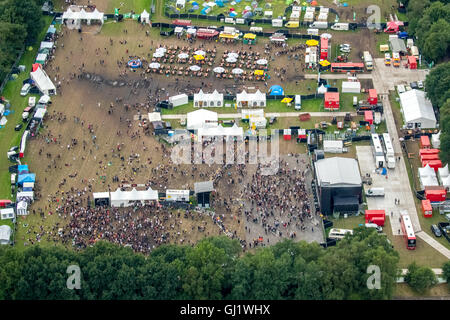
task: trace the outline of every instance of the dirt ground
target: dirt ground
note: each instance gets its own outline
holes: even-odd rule
[[[136,22],[125,22],[98,34],[98,27],[83,28],[83,33],[63,29],[62,38],[58,39],[55,57],[46,67],[46,71],[59,87],[58,95],[54,97],[39,135],[28,143],[25,161],[37,176],[36,199],[30,209],[31,215],[19,221],[16,239],[19,245],[58,241],[57,232],[62,227],[67,235],[68,229],[67,224],[73,221],[66,206],[70,197],[75,198],[78,206],[87,207],[92,201],[92,192],[113,191],[123,184],[146,184],[157,190],[174,189],[193,189],[194,182],[215,179],[214,219],[220,218],[225,227],[223,231],[213,221],[213,217],[200,214],[194,217],[175,213],[162,222],[175,236],[168,241],[193,243],[203,237],[225,232],[231,236],[246,239],[240,200],[245,192],[239,181],[242,174],[238,166],[227,168],[217,165],[181,165],[177,167],[170,164],[170,148],[152,135],[144,135],[138,121],[132,120],[137,111],[147,112],[153,104],[145,102],[157,100],[158,95],[164,96],[158,88],[166,87],[169,92],[178,93],[184,86],[201,87],[190,78],[180,79],[175,89],[173,79],[158,75],[129,72],[124,76],[118,76],[128,68],[120,64],[121,60],[128,61],[128,55],[145,57],[162,43],[168,45],[187,45],[182,41],[175,38],[164,39],[147,37],[144,29]],[[280,154],[303,152],[301,146],[294,141],[280,141]],[[205,49],[217,46],[218,56],[231,47],[223,44],[207,43]],[[287,56],[270,62],[270,68],[280,68],[286,65]],[[143,213],[123,209],[125,217],[128,213],[131,219],[138,219]],[[244,170],[245,174],[251,176],[256,169],[255,165],[248,165]],[[264,41],[260,41],[254,48],[263,52]],[[289,69],[288,76],[295,76],[295,70]],[[212,83],[226,82],[211,77]],[[277,83],[274,76],[268,83]],[[121,221],[115,221],[120,229]],[[126,39],[127,44],[119,44]]]

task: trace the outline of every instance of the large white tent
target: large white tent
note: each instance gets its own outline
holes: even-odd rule
[[[34,72],[30,72],[30,76],[31,78],[35,83],[38,88],[41,92],[42,94],[51,95],[55,95],[56,93],[56,88],[52,81],[41,67],[38,67]]]
[[[214,90],[213,93],[205,93],[201,90],[196,94],[194,94],[194,107],[222,107],[223,105],[223,94],[218,92],[217,90]]]
[[[423,189],[427,186],[439,186],[438,179],[437,181],[436,173],[433,168],[431,168],[428,164],[424,167],[418,169],[420,184],[422,189]]]
[[[145,201],[158,201],[158,190],[153,190],[149,187],[147,190],[139,191],[134,188],[130,191],[121,191],[119,188],[115,191],[110,193],[110,199],[112,207],[127,207],[131,206],[136,202],[141,202],[143,205]]]
[[[432,104],[425,96],[425,92],[424,91],[413,89],[400,94],[400,103],[403,116],[405,121],[405,125],[409,128],[436,128],[436,119]]]
[[[242,92],[237,94],[236,97],[236,101],[237,105],[239,108],[246,107],[266,107],[266,94],[262,93],[258,90],[254,93],[247,93],[244,89]]]
[[[360,93],[361,91],[361,84],[360,82],[350,81],[343,81],[342,84],[342,88],[341,92],[344,93]]]
[[[144,9],[144,11],[142,12],[140,16],[142,24],[143,23],[148,23],[149,25],[150,21],[150,16],[148,12]]]
[[[0,245],[4,245],[9,244],[11,243],[10,238],[11,238],[12,230],[10,226],[6,225],[2,225],[1,227],[0,225]]]
[[[88,25],[90,25],[92,21],[97,21],[103,24],[104,20],[104,13],[100,12],[96,9],[95,10],[91,12],[86,12],[83,8],[79,11],[77,11],[77,7],[72,6],[67,9],[67,11],[63,13],[62,18],[62,22],[69,21],[73,21],[74,24],[79,25],[83,22],[85,21]]]
[[[217,126],[218,120],[218,116],[216,112],[211,111],[204,109],[201,109],[194,111],[187,114],[187,129],[189,130],[193,130],[201,128],[213,128]]]
[[[431,168],[428,164],[424,167],[418,168],[419,177],[423,177],[430,176],[435,177],[436,175],[436,174],[433,168]]]

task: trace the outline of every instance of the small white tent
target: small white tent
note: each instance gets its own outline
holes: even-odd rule
[[[214,92],[210,94],[209,93],[205,93],[201,90],[196,94],[194,94],[194,107],[222,107],[223,105],[223,94],[218,93],[218,91],[214,89]]]
[[[201,128],[213,128],[217,126],[218,120],[218,116],[216,112],[210,111],[205,109],[201,109],[188,113],[187,116],[187,129],[189,130],[193,130]]]
[[[10,226],[6,225],[2,225],[1,227],[0,225],[0,245],[6,245],[11,243],[10,238],[11,238],[12,230]]]
[[[420,177],[420,182],[422,189],[429,186],[439,186],[439,185],[438,181],[436,177],[428,176],[424,176],[426,177]]]
[[[442,186],[447,187],[445,188],[449,188],[450,186],[450,176],[448,176],[442,180]]]
[[[16,218],[15,217],[15,215],[14,208],[8,208],[4,209],[1,209],[0,212],[0,216],[1,220],[12,219]]]
[[[243,128],[239,127],[235,124],[231,127],[224,127],[221,125],[215,126],[217,127],[203,128],[199,128],[197,132],[198,141],[200,141],[206,137],[224,137],[228,139],[229,138],[233,137],[242,138],[243,136]]]
[[[449,176],[449,172],[448,165],[447,163],[443,168],[438,168],[438,175],[440,180],[442,181]]]
[[[342,83],[342,88],[341,92],[344,93],[360,93],[361,91],[361,86],[360,82],[344,81]]]
[[[433,168],[432,168],[427,164],[425,167],[419,168],[418,167],[419,177],[425,177],[427,176],[436,177],[436,174]]]
[[[188,96],[185,94],[180,94],[178,95],[169,97],[169,102],[173,104],[173,107],[181,106],[182,105],[188,104]]]
[[[144,9],[144,11],[142,12],[140,16],[141,22],[141,23],[145,23],[149,24],[150,22],[150,16],[148,12]]]
[[[16,209],[17,215],[28,215],[28,203],[25,201],[18,201]]]

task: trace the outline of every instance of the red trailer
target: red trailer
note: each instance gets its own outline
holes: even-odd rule
[[[378,104],[376,103],[378,102],[376,89],[369,89],[369,100],[368,98],[369,104],[374,105]]]
[[[13,202],[10,200],[0,200],[0,208],[7,208],[5,207]]]
[[[421,156],[424,155],[429,154],[427,155],[432,154],[439,154],[440,149],[420,149],[419,153]]]
[[[307,140],[307,134],[305,129],[299,129],[298,132],[298,138],[301,140],[299,141],[306,142]]]
[[[428,218],[432,217],[432,208],[430,200],[426,199],[428,200],[423,200],[421,201],[422,205],[422,211],[425,218]]]
[[[322,37],[320,43],[320,59],[325,60],[329,59],[328,58],[328,38]]]
[[[172,23],[177,26],[191,26],[191,20],[187,20],[177,19],[175,21],[174,19]]]
[[[366,110],[368,111],[364,111],[364,120],[367,122],[371,125],[373,124],[373,112],[370,110]]]
[[[291,129],[284,129],[283,134],[284,141],[285,140],[291,140],[291,138],[292,134]]]
[[[430,160],[439,160],[439,154],[426,154],[421,156],[421,160],[422,162]]]
[[[422,167],[425,167],[427,164],[437,172],[438,170],[438,168],[442,168],[442,164],[441,160],[423,160],[422,163]]]
[[[365,210],[365,223],[374,223],[378,225],[379,226],[384,226],[385,222],[385,210]]]
[[[384,30],[385,33],[397,33],[399,30],[399,26],[395,21],[391,21],[387,23],[387,27]]]
[[[413,56],[408,56],[408,65],[410,69],[417,69],[417,61],[415,57]]]
[[[445,187],[441,186],[427,186],[429,187],[425,187],[425,198],[431,202],[441,202],[446,200],[446,195],[447,191],[446,191]]]
[[[431,147],[429,136],[425,135],[424,135],[420,137],[420,145],[422,149],[430,149]]]
[[[339,93],[337,92],[326,92],[325,95],[325,99],[324,108],[327,109],[335,110],[339,109]]]

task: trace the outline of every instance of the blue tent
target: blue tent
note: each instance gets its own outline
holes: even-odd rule
[[[233,11],[234,12],[230,12],[229,16],[230,14],[230,17],[236,17],[238,14],[237,13]]]
[[[284,91],[282,87],[279,85],[274,85],[269,89],[270,93],[271,96],[278,95],[284,95]]]
[[[29,173],[29,170],[28,165],[18,165],[18,173],[20,174],[24,174]]]
[[[196,2],[193,2],[192,5],[194,6],[198,6],[200,5]]]
[[[206,10],[207,11],[209,7],[207,6],[203,8],[201,12],[202,15],[206,15],[207,14]]]
[[[27,174],[23,174],[19,175],[18,180],[18,184],[21,185],[25,182],[35,182],[35,174],[33,173],[29,173]]]
[[[404,39],[408,37],[408,33],[403,31],[404,32],[400,32],[399,31],[398,36],[400,39]]]
[[[218,5],[217,6],[222,8],[223,6],[224,8],[224,4],[223,1],[219,0],[217,0],[214,2]]]
[[[385,175],[387,174],[387,169],[383,167],[382,169],[382,173],[380,174]]]
[[[343,6],[344,7],[348,7],[348,3],[343,3],[342,7]]]

